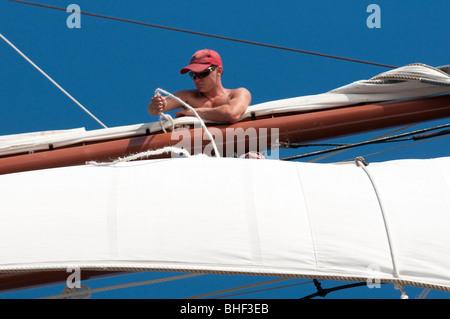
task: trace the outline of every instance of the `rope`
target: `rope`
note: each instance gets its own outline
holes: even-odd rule
[[[107,128],[105,124],[104,124],[96,117],[82,105],[58,84],[48,75],[34,63],[24,54],[7,39],[0,33],[0,37],[8,44],[26,60],[49,80],[59,89],[73,101],[89,115],[95,120],[102,126],[105,128]]]
[[[259,286],[278,282],[282,281],[291,280],[288,278],[278,278],[280,279],[268,280],[270,281],[260,282],[256,283],[237,287],[213,292],[207,293],[202,294],[184,298],[185,299],[195,299],[217,295],[238,290],[246,289],[255,287]]]
[[[381,75],[372,79],[365,81],[365,83],[384,84],[385,80],[392,81],[412,80],[421,82],[427,84],[439,86],[450,86],[450,82],[447,82],[429,79],[424,78],[416,76],[402,75]]]
[[[430,288],[424,288],[423,290],[417,299],[425,299],[428,294],[431,290]]]
[[[421,78],[420,81],[423,83],[434,85],[445,86],[450,86],[450,82],[445,82],[433,80]]]
[[[278,282],[283,281],[289,280],[292,278],[281,278],[279,279],[271,280],[263,282],[231,288],[204,294],[183,298],[186,299],[196,299],[200,298],[213,296],[229,292],[246,289]],[[262,292],[270,290],[280,289],[297,286],[311,283],[313,281],[308,281],[304,282],[292,284],[280,286],[244,292],[234,294],[230,294],[218,297],[212,299],[218,299],[232,297],[240,295],[255,293]]]
[[[396,133],[415,126],[417,124],[415,124],[411,125],[405,126],[383,134],[369,140],[374,140],[382,138],[390,135],[391,134]],[[336,155],[345,151],[347,150],[340,150],[338,151],[331,153],[333,154],[328,154],[314,159],[307,161],[310,162],[316,162],[323,159]]]
[[[183,101],[179,98],[168,92],[162,89],[158,88],[157,90],[156,88],[155,94],[162,93],[166,95],[180,103],[187,108],[192,112],[193,112],[200,122],[201,125],[210,139],[214,149],[216,157],[220,157],[215,141],[211,134],[207,128],[204,122],[195,110],[195,109]]]
[[[378,200],[384,223],[388,241],[390,249],[391,259],[392,260],[394,276],[399,279],[399,273],[395,256],[394,248],[389,227],[388,219],[381,199],[380,194],[376,186],[375,182],[368,169],[365,167],[369,165],[362,157],[356,157],[355,162],[356,166],[361,167],[367,175],[373,187]],[[359,165],[360,161],[363,165]]]
[[[390,68],[398,68],[394,66],[383,64],[360,60],[349,58],[314,52],[267,44],[251,41],[244,40],[228,37],[198,32],[182,29],[164,26],[142,22],[126,19],[119,18],[103,15],[85,12],[81,12],[75,11],[78,13],[94,17],[129,23],[150,27],[163,29],[173,31],[214,38],[236,42],[271,48],[299,53],[307,54],[330,58],[343,60],[347,61],[372,65]],[[9,1],[23,4],[41,7],[50,9],[64,11],[65,13],[67,9],[53,6],[34,3],[26,1],[13,0],[9,0]]]
[[[257,290],[250,291],[248,292],[244,292],[233,294],[223,296],[215,298],[216,299],[233,297],[235,296],[247,294],[262,292],[272,290],[281,289],[291,287],[298,286],[310,283],[312,283],[312,281],[306,281],[308,282],[303,282],[299,283],[286,285],[268,288]]]
[[[169,114],[165,114],[161,112],[160,114],[159,121],[161,128],[164,132],[165,133],[167,133],[166,129],[165,129],[163,124],[162,121],[163,118],[170,122],[171,124],[171,131],[174,131],[175,125],[174,127],[174,122],[173,118]]]
[[[94,161],[87,161],[86,163],[87,165],[104,166],[108,166],[113,165],[124,162],[127,162],[142,158],[147,157],[147,158],[151,156],[160,155],[164,153],[172,153],[181,154],[187,157],[191,157],[191,156],[187,150],[179,148],[170,146],[161,149],[155,150],[151,150],[132,155],[122,158],[120,158],[114,161],[110,162],[104,162],[102,163]]]
[[[283,160],[292,160],[327,153],[333,152],[366,145],[371,144],[389,142],[397,142],[411,140],[416,140],[428,138],[435,136],[440,135],[450,134],[450,130],[443,130],[443,131],[428,135],[423,134],[419,135],[417,134],[428,132],[434,130],[446,128],[450,127],[450,123],[445,124],[432,127],[395,135],[391,136],[380,137],[360,142],[346,144],[336,147],[304,154],[300,154],[280,159]],[[306,144],[284,143],[285,148],[286,147],[292,148],[301,147]],[[401,139],[401,138],[413,135],[417,135],[409,139]]]
[[[450,136],[442,136],[436,138],[423,141],[410,144],[397,147],[369,154],[364,155],[364,157],[368,157],[385,153],[397,150],[408,147],[415,146],[425,143],[434,141],[445,138],[447,138]],[[353,160],[353,158],[352,159],[348,159],[340,162],[345,162],[351,160]]]
[[[82,296],[86,296],[86,294],[90,294],[98,292],[103,292],[105,291],[119,289],[139,286],[165,282],[194,277],[202,275],[200,274],[184,274],[186,275],[175,276],[157,279],[139,282],[110,286],[89,290],[90,289],[85,290],[70,292],[72,293],[67,293],[67,291],[63,294],[52,296],[41,298],[44,299],[59,299],[63,298],[65,299]]]
[[[409,299],[409,297],[408,297],[404,288],[404,285],[400,284],[394,284],[394,288],[401,291],[401,299]]]
[[[382,74],[374,77],[364,82],[369,83],[384,84],[386,80],[389,81],[403,81],[408,80],[417,81],[428,84],[432,85],[441,86],[450,86],[450,81],[442,81],[430,79],[412,75],[392,74]],[[448,66],[444,66],[435,68],[422,63],[411,63],[413,64],[406,65],[406,67],[411,66],[420,66],[438,72],[450,80],[448,71],[447,73]]]

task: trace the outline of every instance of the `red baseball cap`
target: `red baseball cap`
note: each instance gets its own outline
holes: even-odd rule
[[[203,49],[196,52],[192,57],[188,66],[185,67],[180,70],[180,74],[184,74],[190,71],[196,72],[200,72],[205,70],[212,65],[222,66],[222,61],[220,55],[215,51],[207,49]]]

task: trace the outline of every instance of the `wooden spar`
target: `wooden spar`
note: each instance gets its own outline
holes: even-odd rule
[[[217,125],[209,126],[209,130],[215,137],[218,148],[226,155],[230,155],[228,139],[234,140],[238,128],[247,133],[251,130],[256,130],[258,136],[252,137],[245,133],[247,149],[253,138],[259,138],[260,129],[266,129],[267,136],[265,145],[269,148],[274,144],[273,134],[277,133],[277,142],[290,142],[295,143],[315,141],[413,123],[422,122],[441,118],[450,117],[450,95],[442,95],[426,98],[346,107],[305,113],[286,115],[282,114],[267,118],[239,122],[229,125]],[[63,148],[29,154],[15,155],[0,158],[0,174],[19,172],[42,169],[78,165],[83,165],[87,161],[109,161],[124,156],[186,142],[190,148],[191,154],[198,153],[196,137],[200,137],[200,145],[203,150],[210,142],[207,137],[203,135],[202,128],[181,131],[126,138]],[[172,156],[168,153],[165,157]]]

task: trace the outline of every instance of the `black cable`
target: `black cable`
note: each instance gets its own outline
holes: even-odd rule
[[[413,137],[414,140],[418,140],[425,139],[429,138],[443,135],[450,134],[450,129],[446,129],[448,130],[444,130],[437,132],[429,133],[417,135]]]
[[[297,149],[298,148],[311,147],[332,146],[339,146],[337,147],[343,146],[354,145],[350,143],[291,143],[279,142],[282,147]],[[378,143],[382,143],[397,142],[415,140],[416,138],[414,137],[410,137],[412,138],[397,139],[381,141],[376,141],[372,142],[375,144]],[[444,134],[439,134],[442,135]]]
[[[331,288],[322,288],[319,282],[315,279],[314,278],[314,282],[318,291],[317,292],[307,296],[300,298],[301,299],[310,299],[318,296],[323,297],[325,297],[328,293],[340,290],[347,289],[355,287],[367,285],[367,283],[365,282],[361,282],[344,285]]]
[[[279,46],[244,40],[222,36],[187,30],[159,25],[142,22],[126,19],[119,18],[103,15],[85,12],[78,12],[78,13],[89,16],[106,19],[123,22],[135,24],[162,29],[179,32],[187,33],[202,36],[237,42],[254,45],[289,51],[313,55],[330,58],[338,59],[347,61],[367,64],[390,68],[398,68],[394,66],[366,61],[342,57],[326,54],[302,50]],[[29,5],[41,7],[56,10],[62,11],[66,12],[66,9],[58,7],[19,0],[7,0],[9,1]]]
[[[371,140],[367,140],[362,142],[345,144],[329,149],[303,154],[293,156],[280,159],[286,161],[291,160],[298,159],[306,157],[313,156],[336,151],[341,150],[362,146],[371,144],[391,142],[396,142],[412,140],[420,140],[442,135],[450,134],[450,129],[443,130],[438,132],[423,134],[419,134],[421,133],[428,132],[434,130],[450,127],[450,124],[446,124],[428,128],[414,131],[397,135],[379,138]],[[403,137],[409,136],[414,135],[410,138],[403,139]],[[289,143],[284,146],[290,147]],[[303,144],[299,144],[298,148]],[[293,144],[295,149],[295,144]]]

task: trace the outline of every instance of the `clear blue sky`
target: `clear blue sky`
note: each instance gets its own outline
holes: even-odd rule
[[[90,17],[81,15],[81,28],[68,28],[66,23],[69,13],[41,8],[0,0],[0,32],[104,123],[110,127],[158,121],[147,113],[147,105],[157,87],[171,92],[194,87],[188,75],[179,75],[179,69],[187,64],[192,54],[199,49],[210,48],[220,52],[224,63],[223,85],[229,88],[244,86],[251,91],[254,103],[325,92],[357,80],[370,78],[389,69],[380,67],[285,51]],[[92,0],[50,1],[40,0],[39,3],[66,8],[71,3],[78,4],[82,11],[281,46],[398,66],[419,62],[433,66],[450,65],[448,16],[450,5],[448,0],[425,1],[421,0],[331,1],[287,1],[236,1],[146,1]],[[84,127],[88,130],[100,128],[99,124],[92,119],[6,44],[0,40],[0,57],[3,81],[0,87],[0,135]],[[206,275],[177,282],[93,294],[94,298],[152,298],[167,297],[179,298],[271,279],[265,278],[236,276],[232,278]],[[371,162],[405,158],[426,158],[450,155],[450,138],[439,140],[367,157]],[[398,298],[400,293],[389,284],[379,289],[358,288],[333,294],[328,297],[353,298]],[[297,298],[315,292],[314,285],[306,285],[240,296],[244,298]],[[167,273],[146,273],[112,279],[100,279],[87,284],[93,288],[174,275]],[[389,149],[395,146],[378,145],[345,152],[320,162],[334,162]],[[1,295],[0,298],[16,297],[33,298],[59,294],[61,286]],[[368,28],[366,21],[368,16],[367,7],[374,2],[381,8],[381,28]],[[386,130],[337,139],[346,142],[361,141],[390,131]],[[448,123],[448,119],[416,125],[413,129]],[[428,298],[448,298],[449,294],[431,291]],[[422,288],[409,288],[410,298],[420,295]],[[332,287],[341,283],[324,281],[322,287]],[[297,283],[303,280],[292,280],[278,285]],[[284,151],[280,156],[291,155],[296,152]]]

